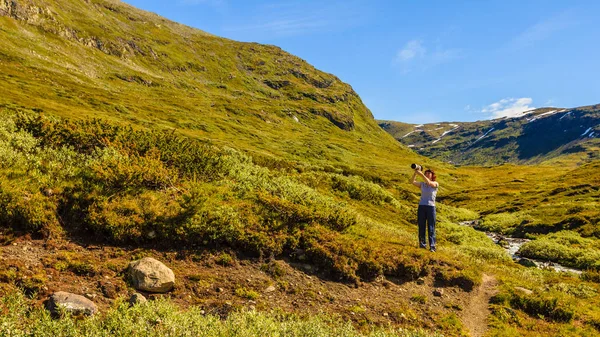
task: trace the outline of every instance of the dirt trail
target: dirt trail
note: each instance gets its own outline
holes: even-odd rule
[[[487,329],[487,318],[490,313],[488,306],[490,298],[496,293],[496,289],[497,281],[493,275],[484,274],[483,277],[481,286],[476,289],[474,293],[462,314],[461,319],[464,326],[469,330],[471,337],[480,337],[484,335]]]

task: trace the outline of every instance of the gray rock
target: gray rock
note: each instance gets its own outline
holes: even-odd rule
[[[162,263],[152,258],[147,257],[136,261],[131,262],[129,265],[128,272],[133,284],[136,289],[149,292],[162,293],[170,291],[174,287],[175,281],[175,276],[172,270],[167,267]]]
[[[51,295],[47,303],[47,308],[51,313],[56,314],[62,311],[74,315],[85,315],[90,316],[95,314],[98,310],[96,305],[91,301],[83,296],[61,291]]]
[[[147,301],[147,300],[143,295],[138,293],[134,293],[130,298],[129,300],[129,304],[132,306],[138,304],[146,303]]]
[[[519,291],[528,295],[534,294],[533,293],[533,291],[522,287],[514,287],[515,290]]]
[[[266,293],[270,293],[275,291],[277,289],[273,286],[270,286],[266,288],[264,292]]]
[[[528,267],[537,267],[537,264],[533,261],[529,259],[525,258],[520,258],[517,262],[521,265]]]

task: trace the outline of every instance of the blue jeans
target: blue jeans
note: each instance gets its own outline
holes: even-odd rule
[[[418,220],[417,218],[418,226],[419,244],[420,248],[426,248],[426,228],[428,232],[429,245],[431,250],[435,250],[436,242],[435,233],[436,215],[436,211],[435,206],[419,205],[418,208]],[[428,226],[426,227],[426,221]]]

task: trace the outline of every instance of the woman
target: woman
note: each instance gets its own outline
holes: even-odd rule
[[[435,253],[436,249],[436,243],[435,230],[436,216],[435,199],[439,185],[436,181],[436,176],[433,170],[427,169],[424,174],[420,169],[415,169],[411,182],[415,186],[421,188],[421,196],[418,208],[418,220],[419,244],[420,248],[426,248],[426,221],[427,223],[427,227],[430,251]],[[417,182],[416,179],[417,174],[424,179],[424,182]]]

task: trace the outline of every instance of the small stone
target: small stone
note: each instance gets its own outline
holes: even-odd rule
[[[386,312],[384,312],[383,315],[384,317],[388,317],[390,315]]]
[[[51,295],[47,303],[47,309],[53,314],[58,314],[62,311],[75,315],[85,315],[89,316],[94,315],[97,311],[97,306],[90,300],[82,296],[66,292],[59,291]]]
[[[201,310],[200,313],[201,315],[205,315],[206,314],[205,310]]]
[[[257,308],[253,305],[250,305],[249,308],[250,311],[255,311],[256,309]]]
[[[220,293],[224,291],[224,289],[219,287],[217,287],[216,290],[216,292]]]
[[[96,294],[92,293],[87,293],[86,292],[85,297],[91,300],[95,299],[97,296]]]
[[[422,285],[425,284],[425,279],[421,277],[419,278],[418,278],[416,282],[418,285]]]
[[[437,297],[441,297],[443,294],[443,290],[441,289],[436,289],[433,291],[433,295]]]
[[[274,286],[270,286],[266,288],[264,292],[267,293],[273,292],[277,290],[276,289]]]
[[[134,293],[130,298],[129,300],[129,304],[132,306],[139,304],[146,303],[147,301],[147,300],[142,294],[138,293]]]

